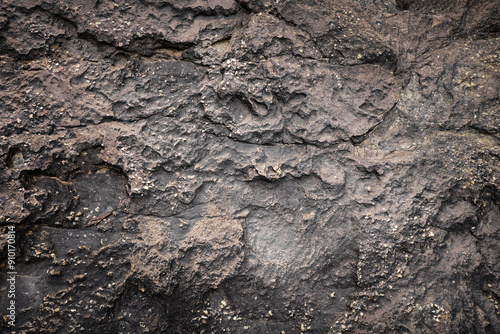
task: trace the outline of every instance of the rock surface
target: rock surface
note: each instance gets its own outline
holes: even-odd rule
[[[7,279],[7,226],[16,226],[16,331],[29,333],[500,333],[500,2],[496,0],[328,0],[260,0],[162,1],[5,0],[0,3],[0,176],[2,283]],[[1,308],[7,308],[7,287],[1,286]],[[4,321],[1,332],[13,330]]]

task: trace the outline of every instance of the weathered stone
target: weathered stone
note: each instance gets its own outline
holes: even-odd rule
[[[262,1],[258,0],[160,1],[5,0],[0,5],[0,229],[1,281],[8,279],[9,225],[16,229],[16,330],[37,333],[302,333],[500,333],[500,261],[500,94],[500,2],[455,0]],[[7,286],[0,285],[0,308],[7,308]],[[13,330],[4,321],[1,332]]]

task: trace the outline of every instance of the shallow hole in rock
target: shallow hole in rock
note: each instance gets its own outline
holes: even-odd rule
[[[112,66],[117,67],[124,67],[127,63],[128,59],[126,55],[122,53],[118,53],[112,57]]]
[[[23,155],[21,151],[18,147],[11,147],[7,153],[6,164],[8,168],[12,168],[16,169],[20,168],[25,165],[24,164],[24,159]]]
[[[411,0],[396,0],[396,6],[398,10],[407,10],[409,9],[412,2]]]

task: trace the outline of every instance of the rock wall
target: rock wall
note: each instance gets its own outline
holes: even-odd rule
[[[16,328],[10,327],[5,316],[2,332],[50,333],[500,333],[500,72],[500,2],[496,0],[306,0],[116,0],[3,0],[0,5],[0,176],[2,283],[8,278],[7,226],[16,227]],[[8,287],[1,283],[2,314],[6,314]]]

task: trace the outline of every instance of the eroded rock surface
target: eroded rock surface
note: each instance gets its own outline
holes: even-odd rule
[[[30,333],[500,333],[500,1],[447,0],[267,1],[256,0],[162,1],[5,0],[0,5],[0,177],[2,282],[7,281],[7,225],[16,228],[16,331]],[[7,307],[7,290],[2,283],[2,311]],[[2,332],[13,330],[4,321]]]

